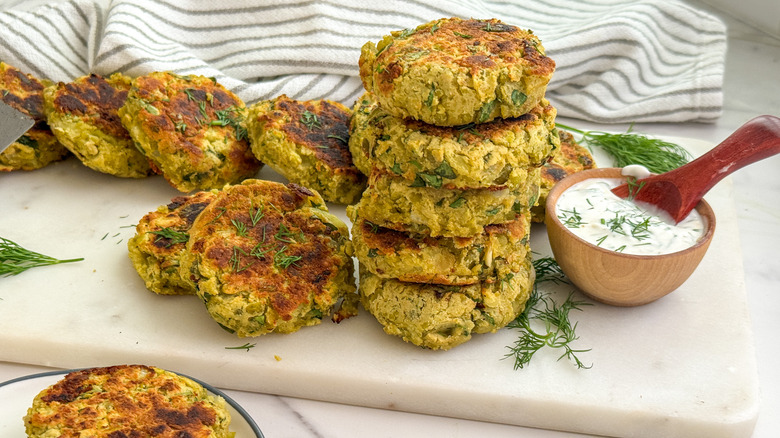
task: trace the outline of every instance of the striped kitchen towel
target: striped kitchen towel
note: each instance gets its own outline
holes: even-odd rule
[[[366,41],[376,41],[393,30],[408,28],[441,17],[494,18],[535,31],[558,66],[546,94],[562,116],[604,123],[713,121],[721,115],[726,42],[725,25],[715,17],[674,0],[531,0],[520,2],[497,0],[257,0],[194,1],[190,0],[124,0],[10,1],[0,1],[0,60],[36,75],[56,81],[67,81],[90,72],[105,75],[118,71],[134,76],[162,70],[211,76],[238,94],[247,104],[284,94],[300,100],[328,98],[351,106],[363,91],[357,72],[360,48]]]

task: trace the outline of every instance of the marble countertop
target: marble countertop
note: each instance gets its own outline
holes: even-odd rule
[[[775,250],[780,241],[780,156],[775,156],[740,170],[731,177],[737,194],[736,205],[749,308],[754,334],[761,394],[761,407],[754,433],[755,438],[766,438],[780,435],[780,375],[780,353],[775,335],[780,331],[780,261]],[[545,437],[556,438],[582,436],[575,434],[368,408],[246,392],[225,391],[251,414],[267,437],[413,437],[436,436],[459,437],[483,436],[500,437]],[[760,114],[780,115],[780,81],[776,78],[780,67],[780,41],[730,17],[713,12],[722,16],[729,26],[729,35],[725,82],[725,102],[723,116],[715,124],[661,124],[635,125],[634,130],[650,134],[697,138],[718,143],[745,122]],[[0,381],[47,370],[42,367],[0,362]],[[627,126],[593,126],[593,128],[623,131]],[[700,1],[688,0],[693,6],[710,9]]]

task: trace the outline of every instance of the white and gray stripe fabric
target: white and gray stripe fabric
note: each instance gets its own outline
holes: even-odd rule
[[[723,96],[722,88],[726,45],[725,25],[713,16],[674,0],[299,0],[136,0],[0,1],[0,60],[43,78],[65,82],[89,73],[106,75],[119,71],[135,77],[155,70],[210,76],[238,94],[247,104],[285,94],[294,99],[331,99],[351,106],[364,90],[358,76],[358,60],[361,46],[368,41],[376,41],[393,30],[408,28],[442,17],[493,18],[535,31],[558,66],[546,94],[562,116],[604,123],[713,121],[721,115]]]

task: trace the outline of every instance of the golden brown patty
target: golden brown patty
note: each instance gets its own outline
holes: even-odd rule
[[[132,79],[118,72],[106,78],[93,74],[78,78],[70,83],[60,83],[50,86],[44,91],[45,111],[52,130],[60,142],[64,145],[83,163],[94,170],[120,177],[142,178],[153,173],[148,160],[135,146],[127,130],[122,124],[117,111],[124,105]]]
[[[151,437],[170,438],[188,437],[197,438],[232,438],[233,434],[229,429],[231,418],[224,399],[208,393],[199,383],[171,372],[143,365],[122,365],[109,367],[87,369],[69,373],[61,380],[38,394],[35,398],[24,419],[27,435],[31,438],[85,438]]]
[[[122,122],[137,145],[173,186],[182,192],[220,188],[226,184],[235,183],[255,175],[262,165],[251,152],[245,126],[246,108],[240,99],[213,79],[195,75],[183,76],[167,72],[155,72],[134,79],[125,104],[119,111]]]
[[[30,74],[26,74],[14,67],[0,61],[0,98],[5,103],[31,117],[35,125],[0,154],[0,171],[25,170],[35,170],[67,156],[68,150],[58,142],[50,129],[45,116],[43,105],[43,90],[47,84]]]
[[[453,187],[486,187],[505,184],[521,184],[528,176],[528,168],[541,166],[560,145],[555,126],[556,110],[544,99],[528,113],[516,118],[495,120],[489,123],[471,124],[454,127],[433,126],[419,121],[394,117],[377,104],[369,92],[356,102],[350,127],[350,147],[357,167],[366,174],[370,174],[371,168],[377,167],[386,172],[390,172],[409,180],[419,179],[440,181],[441,185]]]
[[[394,278],[406,282],[429,283],[449,285],[465,285],[479,282],[494,274],[498,265],[517,271],[523,267],[528,251],[528,233],[530,229],[529,214],[525,213],[510,222],[486,226],[481,234],[461,238],[435,237],[401,232],[376,225],[356,215],[356,209],[348,208],[348,213],[353,223],[352,236],[356,256],[362,267],[381,278]]]
[[[270,332],[291,333],[303,327],[318,324],[336,310],[343,300],[348,304],[344,311],[351,314],[357,299],[352,258],[352,248],[347,227],[340,219],[329,213],[322,198],[315,192],[302,186],[258,180],[249,180],[224,188],[193,223],[185,252],[181,255],[181,275],[193,281],[210,314],[220,325],[241,337],[262,335]],[[334,318],[344,317],[340,312]]]
[[[547,197],[554,184],[571,174],[584,170],[596,167],[595,161],[589,150],[576,142],[571,133],[558,129],[561,143],[559,150],[555,151],[552,157],[541,169],[541,181],[539,201],[537,205],[532,208],[533,222],[543,222],[545,214],[545,205]]]
[[[470,340],[473,334],[495,332],[516,318],[523,310],[531,292],[535,278],[534,270],[529,257],[518,272],[500,268],[492,276],[479,283],[460,286],[449,286],[406,282],[378,277],[360,265],[360,298],[363,305],[377,320],[388,334],[401,337],[405,341],[424,348],[447,350]]]
[[[369,184],[360,201],[356,206],[359,216],[379,226],[412,233],[450,237],[468,237],[482,233],[486,225],[504,223],[514,220],[537,202],[539,190],[539,167],[528,173],[528,178],[522,185],[514,186],[505,185],[482,188],[451,189],[418,184],[390,174],[374,171],[369,178]]]
[[[181,278],[179,270],[181,254],[185,249],[189,236],[190,227],[197,217],[216,195],[216,190],[196,192],[192,195],[173,198],[169,204],[160,207],[155,211],[149,213],[142,218],[136,227],[136,235],[128,241],[129,256],[136,270],[144,281],[147,288],[153,292],[166,295],[195,294],[195,289],[192,283]]]
[[[446,18],[420,25],[415,29],[391,32],[378,43],[368,42],[363,46],[359,61],[360,75],[366,89],[375,94],[380,105],[397,117],[418,119],[430,124],[448,126],[486,122],[499,117],[503,118],[516,117],[526,113],[536,106],[543,96],[555,68],[555,62],[546,56],[541,42],[531,31],[523,30],[495,19],[486,20]]]
[[[344,204],[352,204],[359,198],[366,184],[365,178],[354,165],[348,145],[349,131],[348,127],[351,111],[340,103],[326,100],[298,101],[282,95],[274,99],[260,102],[251,106],[247,123],[253,152],[263,162],[292,182],[318,191],[326,201]]]

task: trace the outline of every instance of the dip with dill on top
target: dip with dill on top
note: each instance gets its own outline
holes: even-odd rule
[[[633,201],[631,197],[624,199],[612,193],[612,189],[623,183],[621,179],[593,178],[577,183],[562,193],[557,202],[556,209],[559,220],[577,236],[593,244],[606,249],[636,255],[654,255],[667,254],[680,251],[692,246],[704,235],[705,227],[704,220],[695,209],[688,216],[677,224],[663,211],[649,204]],[[642,190],[639,185],[633,190]],[[629,172],[637,170],[632,167]]]

